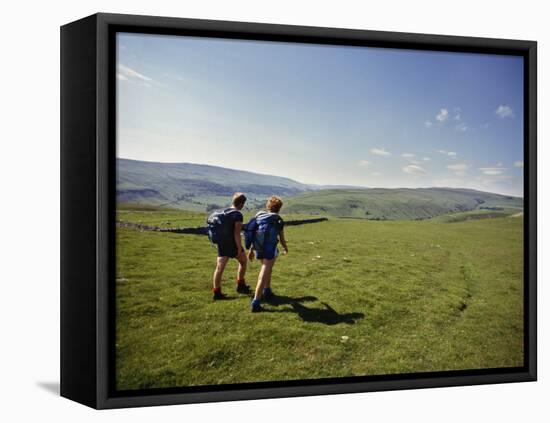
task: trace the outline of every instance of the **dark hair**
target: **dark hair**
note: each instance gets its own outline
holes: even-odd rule
[[[240,192],[237,192],[233,194],[232,201],[232,205],[239,208],[244,206],[245,203],[247,199],[245,195],[244,194]]]

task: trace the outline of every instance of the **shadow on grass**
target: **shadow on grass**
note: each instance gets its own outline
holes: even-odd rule
[[[324,308],[307,307],[302,303],[317,301],[317,297],[309,296],[295,298],[286,296],[279,296],[277,295],[268,301],[267,304],[278,307],[282,305],[290,305],[290,308],[286,307],[281,309],[275,309],[265,308],[265,312],[289,312],[296,313],[304,322],[316,322],[328,325],[334,325],[342,323],[349,324],[355,324],[357,320],[361,319],[365,317],[364,313],[339,313],[326,303],[321,302]]]

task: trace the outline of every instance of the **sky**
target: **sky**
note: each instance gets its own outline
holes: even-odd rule
[[[286,177],[308,184],[378,187],[461,187],[519,196],[523,196],[523,58],[514,56],[321,45],[119,33],[117,37],[117,156],[131,159],[175,163],[179,162],[207,164]]]

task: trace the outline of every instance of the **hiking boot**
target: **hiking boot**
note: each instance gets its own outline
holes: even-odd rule
[[[267,302],[275,297],[275,293],[270,289],[272,288],[267,288],[263,290],[263,297]]]
[[[251,311],[252,313],[263,312],[264,310],[264,308],[260,305],[256,305],[258,306],[253,306],[251,307]]]
[[[244,283],[239,283],[238,285],[237,283],[236,291],[241,294],[248,294],[252,291],[251,290],[250,286]]]
[[[213,300],[224,300],[228,298],[227,295],[224,294],[220,291],[218,291],[213,293]]]
[[[260,312],[265,310],[262,308],[259,300],[253,300],[251,303],[251,312]]]

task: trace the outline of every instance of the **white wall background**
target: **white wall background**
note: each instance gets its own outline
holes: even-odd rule
[[[0,268],[2,292],[0,310],[0,421],[73,420],[83,422],[99,419],[107,421],[239,421],[380,421],[463,422],[482,421],[517,422],[525,419],[548,421],[549,368],[543,354],[548,354],[548,331],[550,316],[546,282],[550,272],[548,263],[550,227],[545,219],[550,211],[548,190],[544,191],[545,182],[550,182],[549,123],[550,33],[545,1],[471,1],[449,2],[417,0],[371,1],[251,1],[241,0],[223,1],[107,0],[57,1],[15,1],[3,2],[0,44],[1,119],[0,134],[0,179],[1,195]],[[59,26],[98,11],[243,21],[508,38],[530,39],[539,41],[539,212],[539,382],[529,383],[301,398],[148,408],[97,412],[55,395],[59,377]]]

